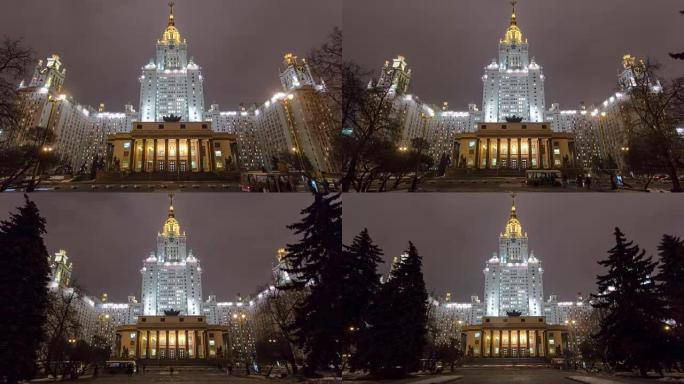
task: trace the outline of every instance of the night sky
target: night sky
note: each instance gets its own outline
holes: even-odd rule
[[[509,216],[511,197],[503,193],[460,194],[426,194],[344,195],[344,240],[346,244],[366,226],[373,240],[384,250],[386,262],[381,271],[388,271],[390,260],[406,249],[409,240],[413,242],[422,256],[426,286],[437,294],[451,292],[454,300],[468,300],[472,294],[483,298],[484,282],[482,271],[488,258],[498,251],[498,234],[503,231]],[[585,294],[595,289],[595,275],[605,272],[596,262],[607,257],[607,251],[614,246],[613,228],[618,225],[629,239],[635,241],[650,254],[655,254],[662,235],[666,233],[684,238],[684,205],[680,196],[643,194],[577,194],[536,193],[519,195],[516,199],[517,213],[523,229],[529,236],[529,247],[542,262],[545,300],[551,294],[557,294],[559,299],[572,300],[579,291]]]
[[[156,237],[166,219],[168,210],[168,195],[160,193],[137,194],[111,193],[51,193],[31,195],[47,221],[46,244],[50,253],[65,249],[74,266],[73,275],[86,292],[99,297],[102,292],[107,292],[112,301],[123,300],[131,294],[140,299],[141,279],[139,271],[145,258],[156,249]],[[181,193],[174,196],[175,216],[186,233],[188,247],[200,261],[203,272],[203,295],[216,294],[219,300],[233,301],[238,293],[245,295],[254,293],[258,287],[270,283],[272,265],[278,248],[297,240],[286,226],[300,219],[299,211],[312,202],[309,194],[271,194]],[[22,194],[0,194],[0,219],[6,219],[10,210],[24,203]]]
[[[15,38],[23,37],[26,44],[33,48],[39,58],[44,58],[53,53],[59,53],[67,70],[65,92],[80,102],[95,107],[102,101],[110,111],[122,111],[124,103],[131,102],[137,111],[139,104],[139,78],[142,66],[155,56],[155,45],[167,24],[168,14],[168,0],[64,0],[56,1],[34,0],[3,0],[0,15],[0,34]],[[341,26],[341,6],[339,0],[291,0],[285,1],[263,0],[176,0],[174,10],[177,28],[188,43],[188,53],[203,70],[206,109],[214,102],[220,103],[222,110],[236,110],[240,103],[262,103],[274,93],[281,90],[278,73],[284,53],[291,51],[299,56],[306,56],[312,48],[320,46],[334,26]],[[31,77],[33,67],[26,76]]]
[[[378,70],[385,61],[402,53],[413,70],[410,91],[430,103],[439,104],[447,100],[453,110],[465,110],[468,103],[482,104],[482,77],[485,68],[498,54],[498,44],[509,24],[511,8],[509,0],[344,0],[343,7],[345,57],[369,69]],[[684,74],[684,62],[670,59],[666,53],[684,51],[684,15],[678,14],[684,7],[682,0],[520,0],[517,8],[518,24],[530,45],[530,53],[544,69],[547,108],[556,101],[565,109],[576,109],[581,100],[588,104],[602,102],[615,91],[617,71],[624,53],[655,58],[664,65],[664,76],[669,77]]]

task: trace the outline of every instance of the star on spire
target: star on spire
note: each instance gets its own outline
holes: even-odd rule
[[[168,25],[170,26],[174,26],[175,24],[173,10],[173,8],[175,4],[172,0],[168,3],[170,10]]]
[[[169,193],[169,210],[168,217],[174,217],[174,212],[173,201],[174,193]]]

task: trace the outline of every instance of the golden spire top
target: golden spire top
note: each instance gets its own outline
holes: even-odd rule
[[[173,12],[173,8],[175,4],[173,1],[168,3],[170,10],[167,26],[163,33],[162,38],[160,42],[166,44],[181,44],[182,42],[181,36],[179,30],[175,26],[175,17]]]
[[[173,204],[173,198],[174,194],[170,192],[169,197],[169,204],[168,215],[163,227],[162,235],[167,236],[179,236],[181,232],[180,231],[180,227],[179,223],[175,218],[175,214]]]
[[[515,8],[517,4],[517,0],[511,0],[512,12],[511,17],[510,24],[505,34],[504,39],[502,39],[502,43],[511,44],[521,44],[525,42],[523,38],[522,32],[517,25],[517,21],[516,12]]]
[[[523,235],[521,224],[517,217],[516,209],[515,204],[515,194],[511,194],[512,202],[511,210],[509,219],[506,225],[505,230],[502,236],[507,237],[522,237],[522,233]]]

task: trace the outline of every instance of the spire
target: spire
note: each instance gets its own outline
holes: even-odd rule
[[[172,0],[171,2],[168,3],[168,4],[170,8],[169,20],[168,21],[168,26],[175,26],[174,14],[173,13],[173,8],[175,4]]]
[[[517,6],[517,0],[513,0],[511,1],[512,9],[512,13],[511,18],[510,25],[513,26],[517,25],[516,15],[515,8],[516,4]]]
[[[515,202],[515,194],[511,194],[512,202],[511,210],[509,219],[506,225],[504,233],[501,235],[504,237],[515,237],[517,238],[522,237],[523,233],[520,221],[518,220],[516,211]]]
[[[516,214],[515,199],[515,193],[512,193],[511,196],[512,201],[511,212],[510,217],[513,218],[517,218]]]
[[[170,218],[174,218],[175,216],[174,217],[173,199],[174,195],[175,194],[171,193],[167,196],[169,196],[169,208],[168,217]]]

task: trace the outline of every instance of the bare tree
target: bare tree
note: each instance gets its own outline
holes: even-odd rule
[[[31,171],[31,177],[26,188],[28,192],[32,191],[38,186],[41,181],[41,177],[54,165],[58,163],[58,156],[54,151],[52,145],[55,140],[55,134],[51,129],[43,127],[33,127],[24,133],[22,143],[17,145],[10,145],[0,148],[0,178],[2,181],[0,184],[0,192],[4,191],[8,188],[18,183],[23,185],[23,178]]]
[[[67,375],[82,374],[69,361],[68,355],[73,353],[81,333],[82,327],[78,320],[77,310],[78,300],[81,300],[79,287],[57,287],[50,290],[50,299],[47,309],[47,320],[45,326],[46,340],[39,353],[39,362],[46,374],[55,378]]]
[[[260,309],[258,314],[261,318],[259,334],[258,338],[262,340],[262,345],[268,345],[269,350],[268,354],[276,358],[282,358],[288,362],[294,375],[298,373],[298,362],[302,360],[302,352],[298,345],[297,340],[292,330],[296,307],[302,303],[307,294],[304,290],[292,290],[284,291],[279,289],[271,290]]]
[[[14,134],[19,122],[19,118],[17,110],[17,88],[28,67],[34,60],[34,55],[32,50],[24,46],[22,39],[12,39],[5,36],[0,46],[0,145],[4,146],[10,137]]]
[[[638,137],[642,140],[630,140],[636,145],[640,145],[652,156],[652,160],[658,164],[671,178],[673,192],[682,192],[681,184],[678,178],[678,170],[682,165],[684,147],[682,138],[676,130],[677,125],[684,117],[684,78],[678,78],[667,83],[659,83],[656,75],[660,66],[647,60],[632,63],[629,68],[633,74],[633,82],[627,92],[629,96],[622,113],[628,129],[628,137]],[[630,152],[636,148],[629,147]]]
[[[342,137],[343,165],[342,190],[347,193],[352,187],[361,192],[364,188],[364,179],[368,174],[372,176],[377,164],[374,160],[375,154],[370,148],[380,145],[383,141],[396,142],[399,124],[397,119],[392,115],[394,90],[389,87],[367,86],[365,81],[370,75],[354,64],[350,64],[346,69],[344,76],[343,96],[347,111],[343,121],[344,130]]]

